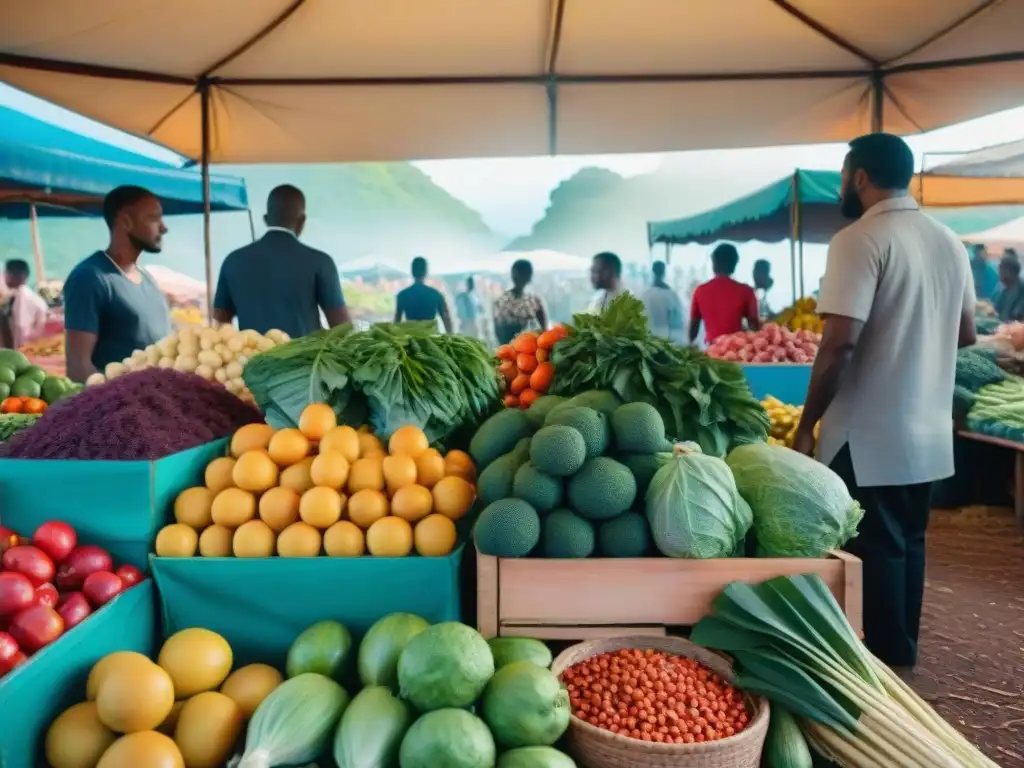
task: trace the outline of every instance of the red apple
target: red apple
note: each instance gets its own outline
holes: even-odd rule
[[[22,650],[28,653],[34,653],[54,641],[62,634],[64,627],[62,618],[53,608],[37,605],[28,608],[15,615],[11,622],[9,630],[11,635],[18,643]]]
[[[11,571],[0,572],[0,617],[6,617],[17,613],[31,605],[35,596],[33,584],[24,574]]]
[[[92,605],[97,608],[110,601],[124,590],[124,583],[117,575],[108,571],[103,571],[90,574],[83,583],[82,592]]]
[[[126,564],[122,564],[115,572],[118,577],[120,577],[126,588],[133,586],[145,579],[144,573],[139,569],[132,565]]]
[[[46,583],[39,586],[35,589],[34,600],[34,604],[45,605],[52,608],[57,606],[59,595],[56,587],[49,583]]]
[[[59,567],[57,574],[57,587],[63,591],[73,591],[81,589],[86,577],[92,573],[96,572],[113,570],[113,564],[110,555],[100,547],[93,545],[83,545],[76,548]]]
[[[71,592],[62,596],[57,607],[57,611],[63,619],[65,631],[69,630],[91,614],[92,609],[86,597],[80,592]]]
[[[64,522],[56,521],[48,521],[39,526],[32,538],[32,544],[47,554],[53,562],[59,565],[70,555],[77,545],[77,536],[73,528]]]
[[[24,574],[36,586],[52,581],[55,571],[52,560],[41,550],[31,545],[20,545],[7,550],[2,556],[3,569]]]

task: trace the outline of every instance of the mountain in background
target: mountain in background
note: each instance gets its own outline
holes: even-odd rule
[[[490,254],[500,248],[501,241],[484,222],[480,214],[433,182],[425,173],[408,163],[368,164],[218,166],[215,171],[245,178],[257,233],[263,231],[262,218],[268,193],[278,184],[291,183],[306,194],[308,222],[303,237],[304,241],[333,255],[340,265],[363,257],[380,255],[403,261],[419,254],[437,257]],[[40,227],[47,279],[63,279],[78,260],[107,243],[106,227],[99,218],[41,219]],[[168,232],[162,254],[144,257],[151,263],[159,263],[198,279],[204,276],[201,216],[168,217]],[[251,241],[249,220],[245,213],[217,213],[212,219],[214,273],[227,253]],[[31,233],[27,221],[0,221],[0,259],[21,258],[32,261]]]

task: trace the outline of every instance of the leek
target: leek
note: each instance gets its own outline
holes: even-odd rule
[[[757,585],[731,583],[713,603],[711,614],[696,625],[690,638],[696,643],[731,654],[737,665],[737,686],[762,695],[795,714],[812,748],[846,768],[990,768],[995,766],[863,646],[819,575],[775,578]]]
[[[302,673],[283,682],[260,703],[248,725],[244,754],[231,763],[231,768],[271,768],[306,764],[316,759],[325,751],[349,701],[348,693],[336,682],[318,673]]]

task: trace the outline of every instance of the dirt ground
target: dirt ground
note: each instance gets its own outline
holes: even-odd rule
[[[912,676],[906,678],[919,694],[999,765],[1009,768],[1024,768],[1024,543],[1008,511],[969,508],[957,511],[936,511],[929,532],[926,594],[918,666]]]

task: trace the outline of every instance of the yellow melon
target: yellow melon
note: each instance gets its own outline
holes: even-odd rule
[[[362,529],[351,521],[343,520],[334,524],[324,533],[323,544],[326,555],[334,557],[355,557],[362,556],[365,551],[365,536]]]
[[[174,734],[174,739],[188,768],[218,768],[228,762],[234,744],[244,728],[244,715],[238,704],[224,693],[213,691],[206,691],[189,698],[182,709]]]
[[[170,675],[162,668],[147,660],[146,665],[140,662],[120,663],[107,671],[97,693],[96,703],[99,719],[112,731],[123,733],[154,730],[163,722],[171,711],[175,698],[175,689]]]
[[[359,444],[361,457],[365,457],[369,455],[384,454],[386,453],[383,443],[376,436],[369,432],[361,432],[356,433]]]
[[[347,486],[349,494],[353,494],[363,489],[384,490],[385,486],[382,464],[384,459],[377,457],[363,458],[358,460],[352,465],[349,475]]]
[[[231,668],[233,656],[231,648],[222,636],[208,629],[192,627],[178,631],[165,641],[158,656],[157,664],[168,673],[173,681],[174,698],[184,699],[204,691],[214,690],[225,680]],[[106,687],[101,688],[101,697]]]
[[[337,491],[332,488],[320,487],[314,487],[302,495],[300,502],[299,513],[302,521],[319,529],[326,529],[338,521],[341,517],[345,502],[345,498]]]
[[[236,458],[249,451],[256,450],[266,450],[274,434],[274,429],[266,424],[250,424],[242,427],[233,435],[230,445],[230,454]]]
[[[292,490],[300,495],[314,486],[311,476],[311,468],[315,457],[309,457],[287,468],[282,471],[279,476],[279,486],[285,488]]]
[[[361,528],[365,529],[381,518],[387,515],[389,510],[388,500],[384,493],[375,489],[363,489],[353,494],[349,499],[347,505],[348,519]]]
[[[232,474],[236,459],[232,457],[220,457],[210,462],[206,468],[204,474],[204,481],[206,486],[215,495],[226,488],[234,486]]]
[[[251,520],[238,528],[234,533],[232,541],[232,551],[235,557],[244,558],[264,558],[273,556],[276,542],[276,537],[275,533],[268,524],[261,520]]]
[[[95,768],[185,768],[184,760],[174,741],[168,736],[155,731],[149,730],[129,734],[120,738],[104,752]]]
[[[308,524],[300,521],[289,526],[278,535],[277,542],[277,549],[279,557],[315,557],[320,554],[322,541],[320,531]]]
[[[94,768],[102,755],[117,740],[117,735],[103,724],[99,719],[97,705],[93,702],[83,702],[72,706],[56,718],[47,731],[45,739],[45,753],[47,764],[53,768]]]
[[[331,450],[325,450],[321,449],[319,455],[314,458],[310,470],[310,476],[315,486],[337,489],[343,489],[349,476],[350,465],[347,459],[339,451]]]
[[[265,450],[252,450],[244,453],[238,458],[232,472],[232,477],[236,487],[243,490],[258,493],[277,485],[279,473],[278,466]]]
[[[161,557],[193,557],[197,551],[199,535],[195,528],[179,523],[175,523],[163,527],[158,533],[155,543],[155,553]]]
[[[283,677],[279,671],[268,665],[259,663],[255,663],[240,668],[231,673],[220,688],[220,692],[232,699],[239,707],[244,718],[250,718],[259,704],[283,681]]]
[[[204,528],[212,522],[211,517],[212,502],[215,495],[210,489],[204,486],[185,489],[175,499],[173,512],[176,522],[188,525],[198,530]]]
[[[412,425],[405,425],[396,430],[389,439],[388,447],[390,455],[406,455],[414,459],[429,449],[429,441],[421,429]]]
[[[430,490],[418,485],[411,485],[399,489],[391,499],[391,514],[410,522],[416,522],[431,513],[433,505],[433,498]]]
[[[432,488],[438,482],[445,477],[445,463],[443,458],[434,449],[430,449],[415,459],[417,474],[417,483],[428,488]]]
[[[259,518],[269,526],[272,531],[278,533],[288,526],[299,519],[299,508],[300,494],[289,488],[277,487],[270,489],[261,496],[258,505]]]
[[[286,428],[276,432],[272,438],[267,448],[267,452],[271,459],[280,467],[286,467],[296,464],[309,455],[310,449],[310,441],[300,430],[293,428]]]
[[[414,529],[414,543],[416,551],[421,555],[431,557],[446,556],[451,553],[455,546],[457,538],[456,526],[450,518],[442,514],[435,513],[427,516],[418,522]]]
[[[355,429],[346,425],[340,425],[328,431],[320,441],[319,446],[319,452],[336,451],[342,455],[351,464],[360,457],[360,444],[358,435]]]
[[[413,529],[407,521],[399,517],[387,516],[372,524],[366,534],[366,543],[368,551],[373,555],[379,557],[404,557],[411,552],[413,545]]]
[[[329,405],[321,403],[315,403],[307,406],[300,415],[299,428],[306,437],[314,441],[319,441],[332,429],[337,425],[336,415]]]
[[[232,548],[233,530],[224,526],[215,524],[208,527],[200,534],[198,545],[199,554],[204,557],[226,557],[232,555]]]
[[[465,516],[472,507],[476,499],[476,489],[471,483],[461,477],[453,475],[445,478],[438,482],[432,489],[434,511],[438,512],[456,521]]]
[[[255,517],[257,506],[256,498],[253,493],[237,488],[228,488],[218,493],[214,499],[211,509],[211,518],[215,524],[231,528],[235,528]]]
[[[147,656],[133,651],[118,651],[106,655],[94,664],[89,673],[86,684],[86,699],[93,702],[96,698],[99,690],[108,673],[119,670],[123,667],[129,667],[143,663],[153,664]]]
[[[416,461],[410,456],[402,454],[397,454],[382,458],[382,471],[388,493],[392,495],[400,488],[415,484],[417,480],[417,470]]]

